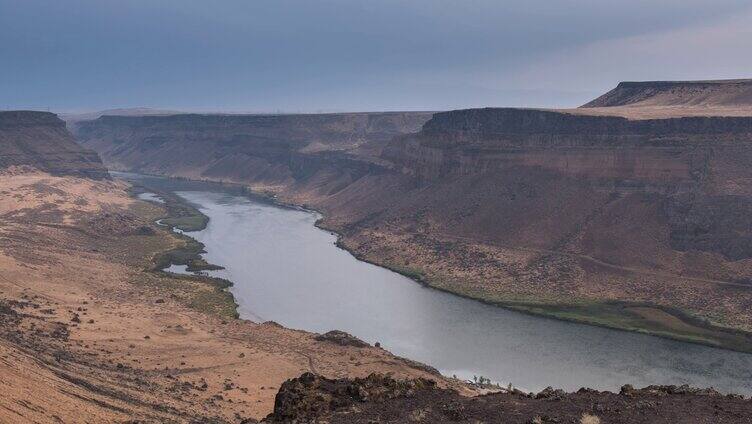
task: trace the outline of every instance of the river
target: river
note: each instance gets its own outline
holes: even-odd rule
[[[532,316],[492,306],[425,287],[397,273],[360,261],[335,246],[336,236],[313,226],[318,215],[311,212],[281,207],[224,190],[216,185],[183,182],[147,177],[151,184],[158,182],[199,208],[210,219],[206,229],[188,234],[206,245],[206,260],[227,268],[214,274],[233,281],[231,290],[238,302],[240,317],[258,322],[272,320],[288,327],[316,332],[341,329],[371,343],[379,342],[392,353],[432,365],[446,375],[468,378],[481,375],[504,385],[510,383],[523,390],[537,391],[550,386],[572,391],[584,387],[616,391],[625,383],[640,387],[651,384],[688,384],[698,387],[714,387],[724,392],[752,394],[752,355],[638,334]]]

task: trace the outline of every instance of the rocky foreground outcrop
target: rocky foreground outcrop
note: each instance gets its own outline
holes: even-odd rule
[[[52,113],[31,111],[9,111],[0,113],[0,170],[11,166],[24,167],[29,167],[55,175],[68,175],[99,179],[110,178],[108,174],[96,152],[83,148],[77,144],[66,128],[65,123]]]
[[[725,396],[711,389],[696,389],[686,386],[650,386],[640,390],[625,385],[619,394],[583,389],[573,394],[549,388],[537,394],[528,394],[513,390],[500,390],[496,393],[471,398],[460,396],[451,390],[438,388],[430,380],[396,380],[383,375],[373,374],[365,378],[331,380],[307,373],[283,383],[276,397],[274,411],[264,421],[271,423],[309,423],[318,422],[355,424],[360,423],[477,423],[481,422],[519,424],[566,423],[590,424],[607,423],[673,423],[737,423],[752,422],[752,406],[749,400],[736,395]]]
[[[379,374],[372,374],[365,378],[347,379],[327,379],[311,373],[306,373],[297,378],[288,380],[282,384],[275,398],[274,412],[266,419],[270,422],[307,422],[324,417],[337,410],[352,408],[356,405],[367,402],[376,402],[380,403],[401,397],[412,396],[418,392],[435,389],[436,385],[434,381],[426,379],[406,380],[395,380],[390,377]]]

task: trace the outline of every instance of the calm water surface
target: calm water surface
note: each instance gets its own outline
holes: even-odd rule
[[[277,207],[261,201],[215,191],[197,191],[193,189],[176,193],[200,208],[211,219],[205,231],[187,233],[206,245],[207,261],[227,267],[218,274],[231,280],[241,317],[255,321],[273,320],[285,326],[317,332],[340,328],[371,343],[378,342],[393,353],[432,365],[447,375],[455,374],[464,378],[483,375],[503,384],[511,383],[525,390],[540,390],[549,385],[570,390],[586,387],[604,390],[617,390],[622,384],[688,384],[701,387],[712,386],[723,391],[752,394],[752,355],[739,353],[630,333],[530,316],[487,305],[424,287],[396,273],[362,262],[335,246],[336,236],[313,226],[318,215],[304,211]]]

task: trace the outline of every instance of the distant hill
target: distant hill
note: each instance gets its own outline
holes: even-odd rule
[[[752,79],[739,79],[737,80],[678,81],[620,82],[616,88],[580,107],[584,108],[595,108],[625,106],[649,106],[716,107],[747,107],[752,106]]]
[[[297,177],[306,176],[326,163],[333,175],[342,174],[340,156],[359,159],[357,168],[368,168],[371,161],[377,161],[382,147],[395,136],[416,132],[432,116],[433,112],[378,112],[360,113],[277,115],[239,114],[182,114],[166,116],[103,116],[97,119],[69,125],[82,144],[97,151],[112,170],[136,170],[143,173],[175,175],[190,171],[191,177],[216,178],[231,181],[261,180],[273,185],[291,181]],[[342,177],[347,180],[353,177],[346,172]],[[332,151],[332,156],[315,154]],[[315,163],[308,163],[313,157]]]
[[[172,115],[182,113],[178,111],[140,107],[136,108],[120,108],[89,112],[79,113],[60,113],[57,115],[68,124],[72,124],[77,122],[96,119],[102,116],[140,116],[163,115]]]
[[[96,153],[77,144],[65,127],[65,123],[52,113],[32,111],[5,111],[0,113],[0,170],[14,166],[31,167],[55,175],[73,175],[98,179],[109,178],[109,174]]]

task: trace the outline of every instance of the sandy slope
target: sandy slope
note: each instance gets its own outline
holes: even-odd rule
[[[272,323],[258,324],[222,317],[228,295],[203,280],[187,280],[148,271],[151,256],[180,242],[163,230],[144,230],[160,212],[156,206],[129,199],[123,183],[54,176],[15,168],[0,175],[0,366],[0,422],[121,422],[131,419],[152,422],[186,422],[213,418],[220,422],[238,422],[246,418],[261,418],[270,412],[277,389],[283,381],[310,370],[330,377],[363,376],[375,371],[393,373],[399,377],[437,376],[377,348],[359,348],[315,340],[313,334],[286,329]]]

